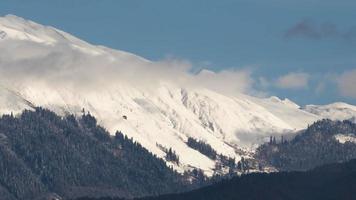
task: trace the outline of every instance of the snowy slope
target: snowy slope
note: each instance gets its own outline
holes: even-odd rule
[[[334,120],[345,120],[354,118],[356,115],[356,106],[351,105],[341,102],[337,102],[332,104],[324,105],[308,105],[303,108],[303,110],[320,116],[324,118],[328,118]]]
[[[265,99],[257,98],[243,94],[235,95],[226,95],[207,88],[181,84],[176,73],[168,80],[163,69],[166,63],[152,62],[138,56],[125,52],[89,44],[75,37],[54,28],[43,26],[15,16],[10,15],[0,19],[0,86],[0,113],[18,113],[25,109],[30,109],[35,106],[40,106],[48,108],[62,115],[69,113],[80,115],[83,107],[98,118],[99,123],[113,133],[118,130],[133,138],[159,157],[164,158],[165,154],[159,146],[171,148],[180,156],[180,166],[169,163],[181,171],[191,167],[202,168],[208,175],[213,173],[215,162],[204,155],[186,145],[188,137],[192,137],[210,144],[217,152],[230,157],[234,157],[239,160],[241,150],[248,151],[253,150],[254,146],[273,134],[284,134],[294,132],[304,128],[315,121],[324,117],[334,117],[334,114],[327,115],[313,107],[308,107],[304,110],[288,99],[282,100],[276,97]],[[336,117],[356,116],[354,112],[343,110],[331,105],[339,113]],[[355,107],[350,105],[351,110]]]

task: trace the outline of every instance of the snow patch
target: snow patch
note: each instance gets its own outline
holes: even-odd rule
[[[338,134],[333,137],[340,143],[345,144],[346,142],[355,143],[356,143],[356,136],[353,134]]]

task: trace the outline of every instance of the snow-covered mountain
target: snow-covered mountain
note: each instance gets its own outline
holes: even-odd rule
[[[305,128],[309,124],[324,117],[340,119],[355,117],[355,106],[345,104],[340,108],[340,103],[323,106],[307,106],[303,109],[288,99],[282,100],[277,97],[264,99],[242,94],[227,95],[211,88],[191,84],[194,75],[181,75],[179,63],[153,62],[129,53],[89,44],[69,34],[51,27],[45,26],[11,15],[0,18],[0,101],[0,113],[18,113],[25,109],[30,109],[35,106],[42,106],[63,115],[69,113],[80,114],[84,108],[99,119],[99,123],[113,133],[118,130],[128,135],[158,156],[164,158],[166,153],[162,150],[162,146],[174,150],[180,158],[180,165],[167,162],[180,171],[192,167],[203,169],[208,175],[212,173],[216,161],[187,146],[186,141],[191,137],[209,144],[220,154],[239,159],[241,155],[252,150],[258,144],[273,134],[288,134]]]
[[[334,120],[345,120],[352,119],[356,117],[356,106],[351,105],[341,102],[337,102],[327,105],[307,105],[302,109],[304,110],[311,113],[318,115],[324,118],[328,118]]]

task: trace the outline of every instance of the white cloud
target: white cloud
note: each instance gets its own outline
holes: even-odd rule
[[[68,89],[74,89],[78,91],[94,90],[114,87],[123,83],[127,83],[134,87],[145,87],[142,89],[150,89],[154,90],[161,82],[170,82],[182,87],[203,87],[224,93],[231,93],[250,92],[253,82],[251,77],[251,73],[247,70],[224,70],[219,72],[203,73],[195,74],[191,73],[192,69],[192,64],[188,61],[183,60],[169,59],[153,62],[129,53],[115,50],[100,46],[91,45],[62,31],[50,27],[46,27],[14,16],[10,16],[0,19],[0,28],[5,30],[6,34],[0,41],[0,85],[11,85],[11,87],[25,87],[34,84],[41,84],[54,87],[64,87]],[[204,65],[210,65],[205,62]]]
[[[204,73],[194,74],[190,73],[192,66],[190,62],[183,60],[178,60],[170,59],[154,62],[149,61],[134,55],[127,53],[108,49],[101,47],[90,46],[89,50],[84,50],[79,48],[75,48],[70,44],[63,42],[50,45],[28,41],[14,40],[3,40],[0,46],[0,84],[16,86],[21,87],[35,83],[40,83],[56,87],[62,87],[85,90],[92,90],[114,86],[123,82],[127,82],[135,87],[144,87],[150,89],[156,88],[160,82],[169,81],[184,87],[205,87],[223,93],[233,94],[252,91],[251,88],[253,83],[250,71],[246,70],[225,70],[218,72]],[[90,53],[91,49],[102,53],[94,55]]]
[[[354,70],[347,71],[345,72],[337,78],[337,84],[340,94],[346,97],[349,97],[356,98],[356,69],[352,69]]]
[[[292,72],[278,78],[275,82],[275,86],[279,88],[286,89],[304,89],[308,87],[309,79],[309,74],[300,72]]]
[[[242,70],[232,69],[230,70],[223,70],[215,73],[207,70],[203,70],[198,74],[193,79],[196,85],[200,85],[207,88],[226,94],[232,95],[241,92],[247,92],[252,90],[253,79],[252,79],[250,70]]]

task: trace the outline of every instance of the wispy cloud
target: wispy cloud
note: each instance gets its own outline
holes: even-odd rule
[[[298,37],[312,39],[320,39],[333,38],[345,40],[350,41],[356,41],[356,26],[353,26],[343,30],[342,30],[336,26],[338,25],[328,22],[320,23],[320,24],[313,22],[315,21],[305,19],[305,20],[300,21],[287,30],[284,36],[287,38],[294,38]]]
[[[354,70],[346,71],[338,77],[337,78],[336,80],[337,84],[340,94],[346,97],[349,97],[356,98],[356,69],[352,69]]]
[[[303,89],[308,88],[309,79],[310,75],[306,73],[300,72],[292,72],[278,78],[275,82],[275,86],[279,88],[286,89]]]
[[[245,92],[247,93],[252,92],[253,88],[252,87],[254,81],[251,75],[251,71],[247,69],[238,70],[236,69],[232,69],[228,70],[223,70],[218,72],[214,72],[206,70],[202,71],[194,77],[195,81],[198,81],[199,85],[209,88],[222,93],[232,95],[237,93],[235,92]]]

